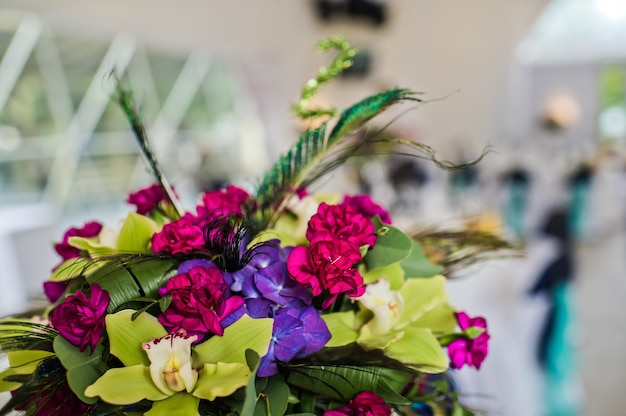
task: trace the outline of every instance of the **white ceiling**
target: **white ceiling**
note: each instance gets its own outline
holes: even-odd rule
[[[552,0],[541,15],[518,48],[518,57],[523,63],[543,65],[568,64],[591,62],[601,62],[622,61],[626,60],[626,0]]]

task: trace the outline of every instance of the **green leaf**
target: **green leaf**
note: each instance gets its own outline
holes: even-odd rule
[[[134,366],[110,369],[95,382],[85,390],[85,395],[89,397],[99,397],[105,402],[116,405],[128,405],[133,404],[145,399],[152,401],[163,400],[169,396],[158,389],[153,382],[150,373],[149,367],[140,364]]]
[[[390,344],[384,351],[386,356],[401,362],[416,370],[428,373],[440,373],[446,371],[448,367],[448,359],[437,339],[428,328],[407,327],[403,329],[403,336]]]
[[[146,297],[156,298],[158,294],[158,289],[163,286],[169,279],[171,277],[177,273],[176,266],[176,262],[169,260],[156,259],[152,260],[142,261],[129,267],[130,271],[140,286]]]
[[[155,402],[150,410],[143,414],[147,416],[170,416],[175,415],[196,416],[200,416],[198,409],[199,403],[199,399],[185,392],[180,392],[163,400]]]
[[[219,397],[226,397],[247,384],[251,374],[251,372],[247,365],[243,363],[220,363],[215,364],[205,363],[193,393],[195,397],[212,401]]]
[[[256,352],[260,356],[265,355],[269,346],[272,332],[273,319],[268,318],[254,319],[245,314],[237,321],[225,329],[223,336],[214,336],[195,347],[196,358],[195,362],[206,363],[215,363],[219,362],[232,363],[246,363],[246,350],[250,349]]]
[[[247,350],[245,353],[247,363],[252,372],[251,372],[245,391],[245,397],[241,411],[241,416],[254,416],[255,411],[258,399],[256,387],[256,375],[260,358],[258,354],[252,350]]]
[[[399,262],[396,262],[389,265],[377,268],[361,273],[364,279],[364,284],[369,284],[374,283],[382,278],[386,278],[389,281],[391,290],[399,290],[403,283],[404,283],[405,273]]]
[[[146,353],[142,348],[142,343],[151,341],[154,338],[161,338],[167,335],[167,332],[154,316],[146,313],[141,314],[133,321],[132,316],[135,311],[131,309],[125,309],[114,314],[110,314],[105,317],[107,331],[110,343],[110,352],[119,359],[126,366],[130,366],[138,364],[149,366],[150,362]]]
[[[358,336],[358,333],[356,329],[355,314],[353,311],[341,312],[320,315],[325,322],[332,336],[325,346],[328,347],[340,347],[355,342]]]
[[[116,249],[120,252],[138,253],[147,252],[152,237],[158,230],[156,223],[151,219],[142,215],[130,211],[119,233],[116,245]]]
[[[292,369],[287,378],[288,384],[318,394],[325,396],[331,399],[345,401],[351,399],[357,394],[363,391],[368,390],[375,391],[378,385],[380,371],[378,368],[366,367],[330,366],[304,366]]]
[[[98,283],[103,289],[107,291],[111,299],[107,311],[109,314],[115,312],[119,307],[136,298],[142,297],[142,293],[134,278],[124,266],[118,263],[109,262],[90,275],[86,277],[87,282],[91,285]]]
[[[381,267],[387,266],[391,264],[402,260],[409,256],[412,246],[412,241],[408,236],[398,229],[389,225],[382,223],[377,215],[373,220],[377,236],[376,244],[368,253],[364,259],[367,270],[372,270]]]
[[[410,404],[410,400],[398,393],[399,390],[395,390],[391,388],[387,382],[381,377],[378,382],[378,385],[376,389],[376,393],[387,403],[389,404],[406,405]]]
[[[436,275],[443,270],[443,266],[431,263],[426,256],[421,246],[418,242],[413,240],[411,252],[409,256],[399,263],[404,271],[407,278],[431,277]]]
[[[84,393],[86,388],[93,383],[102,375],[102,371],[98,368],[101,364],[102,356],[104,349],[99,343],[91,354],[87,348],[82,352],[75,346],[71,344],[59,334],[55,339],[53,345],[55,353],[67,371],[67,377],[68,383],[73,392],[83,401],[87,403],[95,403],[98,399],[87,397]]]
[[[263,401],[265,402],[265,408],[270,410],[268,416],[272,416],[276,415],[280,416],[284,414],[288,406],[288,400],[290,392],[289,386],[285,382],[284,378],[279,374],[268,378],[268,383],[264,391]]]

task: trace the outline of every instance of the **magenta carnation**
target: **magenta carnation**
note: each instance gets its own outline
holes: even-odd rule
[[[371,218],[375,216],[379,216],[382,222],[386,224],[391,224],[392,222],[389,212],[381,206],[374,202],[369,195],[364,194],[362,195],[357,195],[353,196],[345,195],[342,204],[349,206],[359,213],[368,218]]]
[[[167,200],[162,188],[159,184],[155,184],[142,189],[128,195],[127,201],[128,203],[136,206],[136,212],[139,214],[144,215],[148,214],[157,208],[159,203]]]
[[[93,221],[85,224],[80,228],[71,227],[64,234],[62,241],[54,245],[55,251],[62,257],[64,261],[74,258],[80,257],[82,253],[80,249],[73,247],[69,244],[69,237],[83,237],[88,238],[97,236],[100,232],[103,226],[99,222]]]
[[[325,203],[321,203],[316,214],[312,216],[308,223],[306,238],[310,241],[316,238],[322,238],[329,239],[329,237],[347,241],[359,248],[366,245],[371,246],[375,245],[376,239],[374,225],[370,219],[357,212],[348,205],[329,205]]]
[[[65,300],[50,313],[50,323],[62,336],[72,344],[79,347],[81,352],[89,345],[92,351],[100,340],[104,330],[105,322],[104,317],[110,301],[110,295],[97,284],[93,284],[90,289],[90,294],[89,299],[85,293],[79,290],[73,295],[68,296]]]
[[[245,207],[249,200],[250,196],[246,191],[236,186],[230,185],[226,189],[218,190],[204,193],[201,199],[202,203],[197,208],[198,216],[212,218],[223,216],[242,216]]]
[[[160,232],[152,236],[152,250],[156,253],[169,253],[173,254],[188,253],[198,249],[204,249],[205,243],[202,228],[196,224],[196,220],[191,214],[187,213],[181,218],[171,223],[165,224]]]
[[[159,322],[171,333],[183,329],[190,335],[198,335],[198,341],[202,340],[208,333],[222,335],[224,330],[222,323],[230,315],[244,305],[244,299],[238,296],[230,296],[229,289],[223,278],[222,272],[215,266],[194,265],[197,263],[190,263],[193,265],[189,269],[179,268],[179,274],[169,279],[165,287],[158,290],[161,296],[171,295],[171,304],[158,318]]]
[[[328,410],[324,412],[324,416],[391,416],[391,408],[380,396],[373,392],[369,391],[365,391],[358,394],[345,406],[332,410]]]
[[[349,296],[354,297],[360,296],[364,293],[363,278],[353,266],[362,259],[359,249],[355,246],[345,241],[334,239],[336,240],[313,240],[309,247],[301,246],[295,247],[289,255],[287,267],[290,274],[297,281],[311,287],[314,296],[318,296],[325,291],[332,295],[323,302],[323,308],[329,307],[339,293],[345,293]]]
[[[62,281],[47,281],[43,283],[43,287],[44,293],[51,303],[53,303],[60,299],[62,295],[63,295],[69,284],[69,280]]]
[[[458,369],[462,367],[466,364],[475,368],[480,369],[482,363],[488,354],[488,341],[490,337],[487,331],[487,324],[485,319],[481,317],[471,318],[464,312],[456,312],[455,315],[460,328],[464,330],[471,328],[482,328],[485,330],[478,337],[471,339],[467,337],[454,340],[448,346],[448,352],[451,362],[452,367]]]

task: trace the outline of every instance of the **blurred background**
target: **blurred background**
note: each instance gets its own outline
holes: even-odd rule
[[[626,324],[621,317],[626,286],[624,245],[626,189],[626,2],[622,0],[478,0],[458,2],[427,0],[232,0],[228,1],[116,0],[98,2],[75,0],[0,0],[0,316],[23,311],[42,297],[41,285],[58,261],[51,246],[69,228],[96,219],[114,228],[130,207],[124,202],[128,193],[152,183],[121,110],[110,101],[111,83],[106,74],[116,67],[141,105],[152,143],[165,171],[186,206],[193,206],[198,193],[232,182],[250,188],[275,158],[297,139],[301,127],[289,107],[299,99],[301,87],[332,55],[315,53],[316,41],[341,33],[360,51],[349,73],[320,90],[315,103],[342,108],[383,89],[398,86],[423,91],[427,104],[403,107],[387,132],[431,145],[440,157],[460,164],[477,157],[488,144],[496,149],[475,167],[454,173],[443,172],[426,162],[400,158],[366,159],[345,166],[341,181],[333,181],[333,189],[351,193],[366,191],[392,210],[397,223],[430,226],[462,223],[501,231],[511,241],[524,245],[525,257],[501,259],[462,270],[449,284],[453,304],[488,319],[492,350],[481,371],[463,370],[455,374],[465,401],[490,415],[626,415],[626,397],[621,393],[626,381]]]

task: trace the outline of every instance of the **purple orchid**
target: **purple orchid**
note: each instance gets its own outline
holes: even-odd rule
[[[277,311],[274,316],[273,335],[267,354],[262,359],[257,374],[262,377],[266,377],[276,374],[278,370],[277,360],[286,362],[296,358],[304,357],[314,353],[323,348],[330,339],[331,335],[324,320],[320,316],[320,312],[310,305],[301,309],[295,308],[283,308]]]

